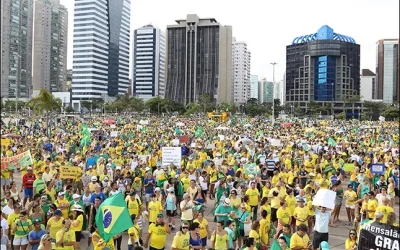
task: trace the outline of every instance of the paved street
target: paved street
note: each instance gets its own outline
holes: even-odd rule
[[[329,243],[332,250],[343,250],[346,238],[348,237],[348,233],[351,227],[343,225],[347,222],[347,216],[345,211],[344,204],[341,211],[340,218],[342,222],[336,227],[330,227],[329,236]],[[205,214],[208,221],[210,225],[210,230],[213,231],[216,227],[214,221],[213,223],[213,218],[210,212],[212,208],[210,204],[206,210]],[[176,230],[168,236],[165,250],[169,250],[173,240],[173,236],[175,235]],[[81,239],[81,249],[88,249],[87,238],[87,234],[85,234],[85,239]],[[127,249],[127,245],[128,239],[127,234],[124,234],[123,237],[122,245],[121,249]],[[14,178],[17,184],[18,188],[21,186],[21,176],[17,173]],[[143,233],[143,239],[145,239],[147,235],[147,225],[145,225]],[[179,221],[180,221],[179,217],[176,217],[175,225],[179,225]],[[399,205],[396,203],[395,210],[397,214],[399,210]],[[210,241],[208,241],[210,248],[211,246]]]

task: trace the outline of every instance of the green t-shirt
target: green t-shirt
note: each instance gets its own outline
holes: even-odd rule
[[[28,236],[28,235],[30,231],[30,226],[32,226],[32,223],[30,219],[27,219],[24,223],[19,220],[19,218],[16,222],[17,227],[16,230],[15,234],[15,238],[22,238]]]
[[[46,186],[45,182],[41,179],[36,179],[33,184],[33,188],[35,189],[35,194],[40,193],[38,192],[46,188]]]

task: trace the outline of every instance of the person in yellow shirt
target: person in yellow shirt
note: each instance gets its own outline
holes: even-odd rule
[[[344,193],[344,197],[346,210],[349,222],[348,221],[348,225],[352,225],[353,222],[355,218],[355,207],[357,199],[357,193],[353,190],[353,186],[350,184],[348,184],[348,188]]]
[[[151,200],[148,205],[149,220],[149,224],[151,224],[156,223],[157,217],[160,212],[162,212],[163,208],[161,202],[157,200],[156,194],[152,194],[150,197]]]
[[[260,198],[260,194],[257,188],[256,189],[256,184],[255,182],[251,182],[250,187],[250,189],[247,189],[245,194],[249,197],[249,206],[250,204],[252,211],[253,209],[253,221],[256,221],[257,219],[257,211],[258,205]]]
[[[64,220],[68,218],[69,207],[70,205],[68,201],[64,198],[65,194],[64,192],[60,192],[59,191],[58,196],[57,200],[53,203],[57,206],[57,209],[61,210]]]
[[[160,250],[164,249],[167,237],[167,234],[171,233],[168,224],[164,221],[163,214],[158,214],[156,223],[153,223],[149,226],[148,230],[148,234],[146,239],[144,243],[145,248],[149,247],[149,241],[150,243],[150,248],[156,250]]]
[[[295,207],[293,214],[293,216],[296,221],[296,225],[297,227],[302,224],[308,226],[309,210],[310,209],[306,206],[303,205],[305,205],[305,201],[304,200],[300,198],[298,201],[298,206]]]
[[[71,221],[71,231],[72,229],[75,233],[75,241],[76,239],[75,249],[80,249],[81,231],[82,233],[84,211],[82,207],[80,205],[76,204],[72,207],[73,215],[74,220]]]
[[[357,245],[358,240],[357,238],[357,234],[355,230],[351,229],[349,232],[349,237],[346,239],[345,244],[345,249],[348,250],[356,250],[358,246]]]
[[[50,218],[47,222],[46,229],[46,231],[48,231],[54,243],[56,239],[56,235],[59,230],[63,228],[63,219],[61,210],[58,209],[54,211],[54,216]]]
[[[278,228],[284,227],[283,226],[283,225],[288,224],[290,225],[291,223],[291,219],[292,215],[290,210],[287,206],[286,202],[282,200],[280,203],[280,207],[277,211],[276,215],[278,220]],[[279,231],[278,229],[277,231]]]
[[[307,235],[307,231],[308,229],[306,225],[302,224],[298,226],[298,228],[297,232],[292,235],[290,241],[290,249],[309,249],[311,246],[311,242],[309,236]]]
[[[378,203],[376,199],[373,191],[371,191],[367,194],[369,195],[369,199],[367,203],[366,216],[367,214],[366,218],[370,220],[373,220],[376,209],[378,207]]]
[[[132,190],[126,200],[129,213],[133,222],[141,211],[142,202],[137,198],[136,193],[134,190]]]
[[[261,236],[261,246],[265,247],[266,249],[269,244],[269,237],[270,225],[270,221],[268,218],[268,213],[266,210],[262,210],[261,212],[261,216],[260,225],[259,233]]]
[[[382,205],[381,205],[376,208],[376,212],[380,211],[383,215],[383,218],[381,219],[381,223],[387,223],[389,213],[394,212],[394,209],[392,207],[388,206],[389,200],[389,199],[385,197],[383,198],[382,199]]]
[[[58,247],[62,247],[63,250],[74,250],[74,246],[76,245],[75,232],[76,231],[71,230],[71,221],[70,219],[66,219],[62,221],[63,227],[63,228],[59,230],[56,234],[56,246]]]
[[[176,235],[174,236],[171,248],[173,250],[189,250],[190,248],[190,238],[189,227],[189,223],[185,222],[182,222],[181,229],[181,231],[176,233]]]

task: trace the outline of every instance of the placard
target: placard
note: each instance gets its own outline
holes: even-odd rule
[[[162,147],[162,165],[163,167],[167,166],[172,163],[176,166],[180,167],[181,161],[181,147]]]
[[[60,178],[63,179],[75,179],[78,175],[82,174],[79,167],[69,167],[63,166],[61,167],[60,168]]]
[[[364,228],[360,232],[358,246],[357,250],[369,250],[373,249],[380,250],[399,250],[399,228],[385,224],[374,222],[370,224],[364,224]]]
[[[373,174],[384,174],[385,172],[385,168],[386,168],[385,164],[369,164],[370,172]]]
[[[182,136],[180,136],[179,141],[181,143],[188,143],[189,141],[189,137],[186,135]]]
[[[111,137],[117,137],[118,135],[118,131],[111,131],[110,136]]]
[[[33,165],[33,160],[30,151],[28,151],[30,150],[26,151],[17,155],[9,157],[1,157],[1,170],[12,170],[17,168],[19,169],[22,167],[26,167],[30,165]]]
[[[336,195],[336,192],[326,189],[319,189],[314,198],[312,202],[313,207],[314,206],[318,206],[325,207],[330,209],[334,209],[335,205],[334,203]]]
[[[346,172],[353,172],[355,171],[355,167],[353,163],[347,163],[343,165],[343,170]]]
[[[277,146],[277,147],[281,146],[281,142],[280,139],[271,139],[270,142],[271,146]]]

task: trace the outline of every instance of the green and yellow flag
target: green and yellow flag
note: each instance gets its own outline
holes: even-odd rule
[[[97,213],[95,220],[100,236],[107,242],[111,239],[116,235],[128,229],[133,226],[131,218],[122,194],[121,192],[108,198],[101,204]]]

